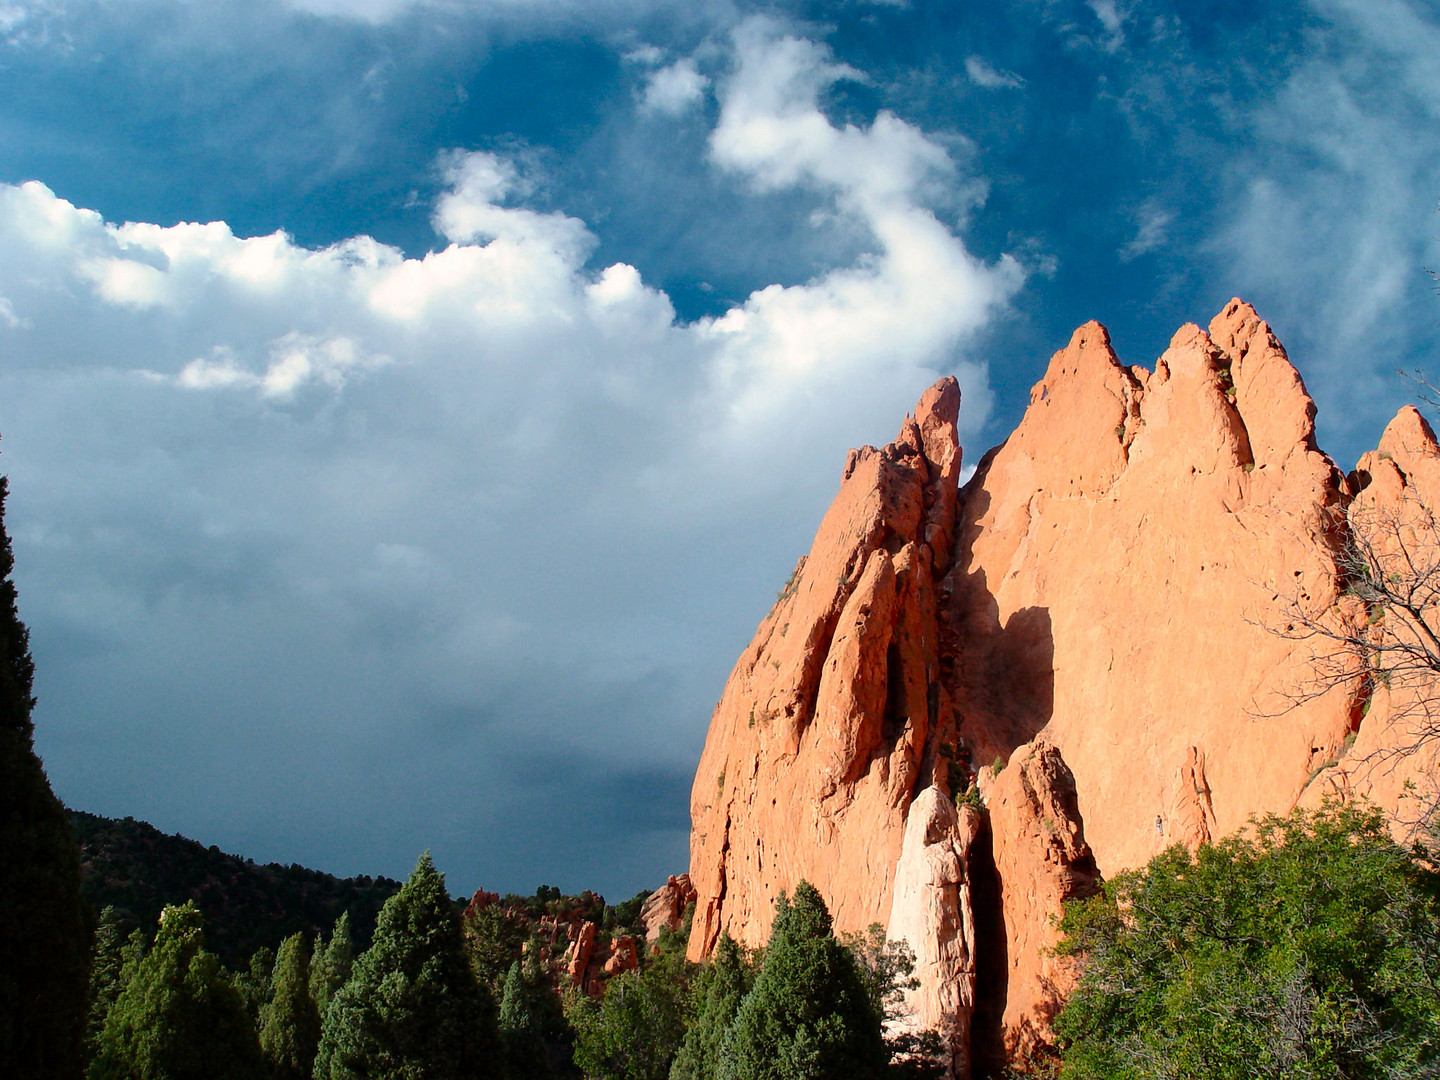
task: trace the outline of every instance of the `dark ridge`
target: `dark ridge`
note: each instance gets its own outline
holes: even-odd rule
[[[260,864],[178,835],[167,835],[145,822],[128,817],[120,821],[70,809],[69,816],[81,849],[83,894],[96,913],[111,905],[129,921],[151,933],[164,906],[193,900],[205,917],[206,946],[232,969],[245,968],[251,955],[262,946],[276,949],[285,938],[297,932],[328,935],[339,916],[348,911],[357,953],[369,944],[380,907],[401,887],[399,881],[365,875],[344,879],[296,865]]]

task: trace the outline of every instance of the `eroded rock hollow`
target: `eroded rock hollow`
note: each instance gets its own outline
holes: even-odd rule
[[[1404,783],[1434,763],[1403,752],[1414,739],[1412,700],[1427,687],[1379,687],[1360,677],[1316,682],[1316,641],[1287,631],[1286,615],[1344,611],[1342,553],[1359,514],[1417,526],[1440,493],[1440,450],[1425,420],[1406,408],[1348,478],[1314,443],[1314,404],[1280,344],[1250,306],[1234,299],[1208,327],[1182,326],[1152,370],[1122,365],[1098,322],[1083,325],[1051,362],[1014,434],[984,456],[962,491],[956,426],[961,394],[952,378],[931,386],[890,445],[850,451],[838,494],[794,573],[736,665],[714,714],[693,788],[690,879],[698,897],[690,955],[706,956],[722,931],[749,945],[765,941],[777,894],[806,878],[822,892],[841,931],[881,924],[915,949],[919,980],[905,1024],[941,1030],[960,1078],[1043,1052],[1073,975],[1051,951],[1060,904],[1177,842],[1193,846],[1237,829],[1254,813],[1283,811],[1328,792],[1365,795],[1394,810],[1410,797]]]

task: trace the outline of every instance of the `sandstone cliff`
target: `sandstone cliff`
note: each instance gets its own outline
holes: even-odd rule
[[[769,930],[775,897],[804,878],[821,890],[840,929],[857,929],[888,919],[892,884],[911,798],[933,772],[934,746],[953,723],[948,696],[940,682],[937,578],[948,569],[960,456],[955,427],[960,395],[953,378],[929,389],[895,441],[879,451],[869,446],[850,453],[839,492],[804,557],[733,671],[714,715],[692,792],[691,880],[699,894],[689,947],[694,958],[707,954],[724,928],[740,943],[760,944]]]
[[[1317,681],[1335,641],[1295,631],[1297,622],[1332,617],[1373,627],[1376,615],[1351,597],[1345,553],[1365,514],[1403,521],[1413,537],[1440,486],[1440,447],[1417,413],[1404,411],[1348,481],[1314,443],[1314,405],[1279,343],[1249,305],[1232,300],[1208,327],[1183,326],[1152,370],[1120,364],[1101,325],[1085,324],[1051,361],[1019,426],[957,494],[959,389],[947,379],[928,390],[893,444],[851,452],[838,494],[811,547],[733,671],[711,725],[692,795],[691,877],[698,894],[691,956],[706,954],[723,928],[746,944],[764,941],[777,893],[805,877],[823,893],[841,931],[880,922],[916,949],[921,986],[911,997],[911,1024],[942,1029],[958,1075],[997,1053],[1014,1058],[1042,1051],[1072,974],[1048,952],[1060,903],[1177,842],[1195,845],[1239,828],[1253,812],[1283,811],[1326,790],[1367,794],[1393,810],[1408,798],[1403,782],[1425,773],[1410,754],[1430,673],[1405,688],[1352,669]],[[985,815],[952,800],[974,777],[987,803]]]

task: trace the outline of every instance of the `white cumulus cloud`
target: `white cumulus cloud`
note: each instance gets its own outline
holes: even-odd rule
[[[642,99],[643,107],[650,111],[671,116],[682,115],[701,100],[710,80],[700,72],[693,58],[686,57],[651,72],[648,77]]]
[[[944,372],[961,378],[966,432],[980,430],[989,399],[985,366],[966,347],[1022,283],[1014,260],[979,261],[932,207],[944,193],[973,185],[936,139],[889,112],[864,125],[834,123],[820,105],[835,79],[862,78],[818,44],[757,19],[734,36],[708,153],[724,177],[763,191],[803,189],[829,205],[827,227],[853,232],[866,254],[802,281],[772,283],[717,317],[682,323],[667,296],[627,262],[591,265],[597,237],[583,220],[529,206],[542,183],[514,159],[483,151],[448,155],[432,221],[444,247],[415,257],[363,235],[311,249],[285,233],[240,237],[225,223],[112,223],[38,182],[0,186],[1,431],[35,640],[87,643],[46,665],[40,696],[63,716],[91,716],[84,692],[113,703],[102,728],[55,730],[69,776],[87,776],[129,813],[146,813],[144,792],[162,785],[160,757],[113,762],[126,746],[178,745],[203,727],[213,756],[186,763],[195,787],[189,829],[268,805],[274,784],[302,793],[297,816],[341,819],[336,787],[424,804],[436,790],[476,792],[474,805],[414,812],[438,854],[502,815],[560,828],[544,785],[516,780],[517,760],[581,760],[597,774],[625,776],[636,755],[683,788],[722,674],[829,502],[848,445],[889,439],[922,390]],[[325,781],[299,783],[285,762],[301,762],[311,779],[323,759]],[[464,767],[464,783],[416,780]],[[684,826],[666,841],[683,850]]]

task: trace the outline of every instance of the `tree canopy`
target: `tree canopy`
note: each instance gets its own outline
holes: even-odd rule
[[[1319,811],[1263,818],[1249,831],[1191,853],[1177,845],[1158,856],[1143,870],[1118,875],[1095,897],[1070,904],[1064,916],[1062,950],[1084,958],[1084,975],[1056,1023],[1066,1041],[1063,1076],[1076,1080],[1158,1080],[1163,1077],[1205,1077],[1209,1080],[1297,1080],[1323,1077],[1401,1080],[1440,1075],[1440,874],[1392,841],[1379,811],[1330,804]]]
[[[301,933],[283,941],[275,961],[270,999],[260,1009],[259,1035],[262,1051],[273,1080],[309,1080],[318,1046],[321,1022],[320,1015],[309,989],[310,952]]]
[[[242,999],[214,955],[203,948],[202,917],[192,903],[163,910],[154,946],[144,956],[128,961],[121,976],[122,987],[107,1015],[88,1076],[92,1080],[263,1080],[265,1073],[258,1040]]]
[[[791,899],[781,893],[762,970],[738,1010],[727,1044],[725,1074],[740,1080],[862,1080],[883,1075],[887,1060],[879,1016],[853,954],[833,935],[830,915],[817,890],[802,880]]]
[[[325,1015],[315,1070],[316,1080],[480,1080],[503,1075],[503,1056],[499,1042],[495,1002],[479,981],[463,950],[460,918],[428,853],[424,854],[404,887],[381,909],[372,946],[355,962],[351,979],[332,997]]]

